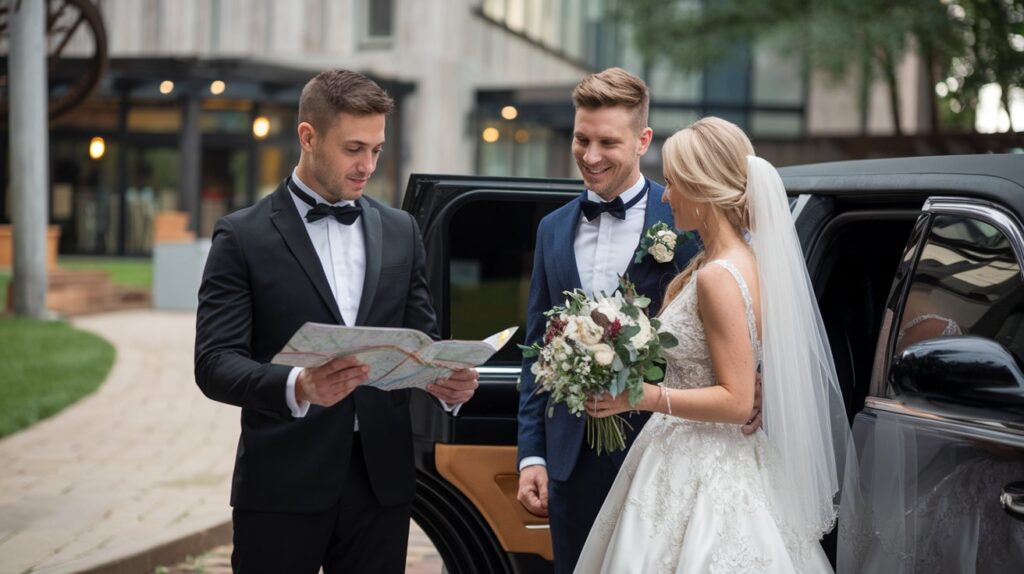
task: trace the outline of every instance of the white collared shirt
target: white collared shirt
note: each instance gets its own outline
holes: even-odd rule
[[[332,217],[326,217],[312,223],[305,220],[306,213],[313,207],[289,191],[319,259],[345,324],[351,326],[356,324],[365,276],[366,255],[362,216],[353,225],[344,225]],[[303,368],[295,367],[290,372],[286,384],[286,402],[293,417],[302,418],[307,414],[310,403],[304,400],[300,405],[296,399],[295,388],[297,377]],[[302,182],[293,169],[292,180],[298,188],[320,203],[327,203],[323,198]],[[457,415],[461,405],[449,405],[443,401],[439,401],[446,412]],[[331,205],[354,205],[353,201],[346,200]],[[358,418],[355,419],[355,430],[359,431]]]
[[[647,204],[646,197],[627,210],[625,220],[620,220],[607,213],[602,213],[592,221],[588,221],[582,214],[575,238],[574,245],[576,262],[583,290],[589,295],[602,291],[610,295],[618,286],[618,276],[624,273],[634,257],[643,229]],[[646,181],[642,175],[638,181],[620,195],[623,202],[628,203],[643,191]],[[588,199],[597,202],[604,201],[595,192],[587,190]]]
[[[350,326],[355,325],[363,289],[366,259],[364,234],[361,218],[351,225],[344,225],[332,217],[325,217],[315,222],[306,221],[305,216],[312,207],[294,194],[289,192],[318,257],[345,324]],[[293,416],[297,418],[305,416],[310,404],[305,401],[299,406],[295,398],[295,382],[302,368],[293,368],[287,382],[286,401]],[[297,167],[292,174],[292,183],[319,203],[329,203],[311,189],[297,176]],[[354,205],[353,201],[345,200],[331,205]]]

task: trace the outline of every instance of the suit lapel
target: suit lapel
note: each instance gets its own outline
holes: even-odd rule
[[[580,202],[575,200],[570,203],[567,215],[559,224],[554,231],[554,238],[555,259],[557,263],[559,285],[564,287],[558,291],[571,290],[582,287],[575,254],[575,237],[581,214]],[[582,193],[585,197],[586,190]]]
[[[659,222],[665,222],[670,228],[675,228],[670,209],[666,204],[662,203],[663,187],[651,181],[648,193],[644,222],[640,237],[633,251],[634,255],[631,259],[626,271],[632,282],[637,285],[652,271],[661,268],[665,264],[659,264],[649,255],[644,258],[641,263],[635,263],[635,253],[644,234],[650,227]]]
[[[364,283],[355,325],[363,325],[372,306],[379,282],[382,258],[382,229],[380,212],[365,199],[361,198],[359,203],[363,210],[360,219],[363,226],[366,264]]]
[[[339,324],[344,324],[339,308],[331,290],[319,258],[316,253],[308,234],[290,196],[286,186],[282,184],[274,193],[272,199],[273,211],[271,215],[272,222],[283,238],[288,248],[297,260],[319,295],[330,310],[335,321]]]

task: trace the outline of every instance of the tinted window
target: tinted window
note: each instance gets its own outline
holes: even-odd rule
[[[567,200],[556,197],[526,200],[506,198],[472,201],[460,206],[448,225],[449,267],[449,313],[450,337],[456,339],[479,340],[509,326],[518,325],[519,329],[515,337],[490,362],[516,364],[522,360],[517,345],[524,341],[527,306],[537,227],[541,218]]]
[[[985,337],[999,342],[1020,360],[1024,359],[1024,296],[1018,261],[1006,236],[994,226],[977,219],[951,215],[939,215],[934,218],[913,277],[897,335],[895,349],[897,353],[913,343],[941,336],[971,335]]]

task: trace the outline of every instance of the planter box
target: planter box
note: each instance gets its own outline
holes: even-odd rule
[[[0,225],[0,268],[13,269],[13,225]],[[46,254],[47,266],[50,271],[56,269],[58,248],[60,233],[60,227],[55,225],[49,225],[47,231],[47,239]]]

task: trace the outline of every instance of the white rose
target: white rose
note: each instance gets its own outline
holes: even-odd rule
[[[588,316],[582,319],[581,336],[580,342],[585,345],[592,345],[600,342],[603,335],[603,328],[598,325],[592,318]]]
[[[649,253],[654,257],[658,263],[665,263],[673,260],[673,253],[664,243],[656,243],[648,249]]]
[[[640,312],[637,321],[640,331],[631,338],[631,342],[636,349],[641,349],[649,343],[653,336],[653,331],[646,315]]]
[[[581,317],[575,316],[570,318],[566,326],[565,333],[567,337],[584,345],[589,345],[598,342],[603,334],[603,330],[589,317]]]
[[[606,367],[611,365],[615,356],[615,351],[608,345],[603,343],[599,343],[589,347],[588,350],[593,354],[595,362],[602,366]]]
[[[675,233],[670,230],[662,230],[657,233],[658,242],[664,244],[669,250],[674,250],[676,246],[677,237]]]

